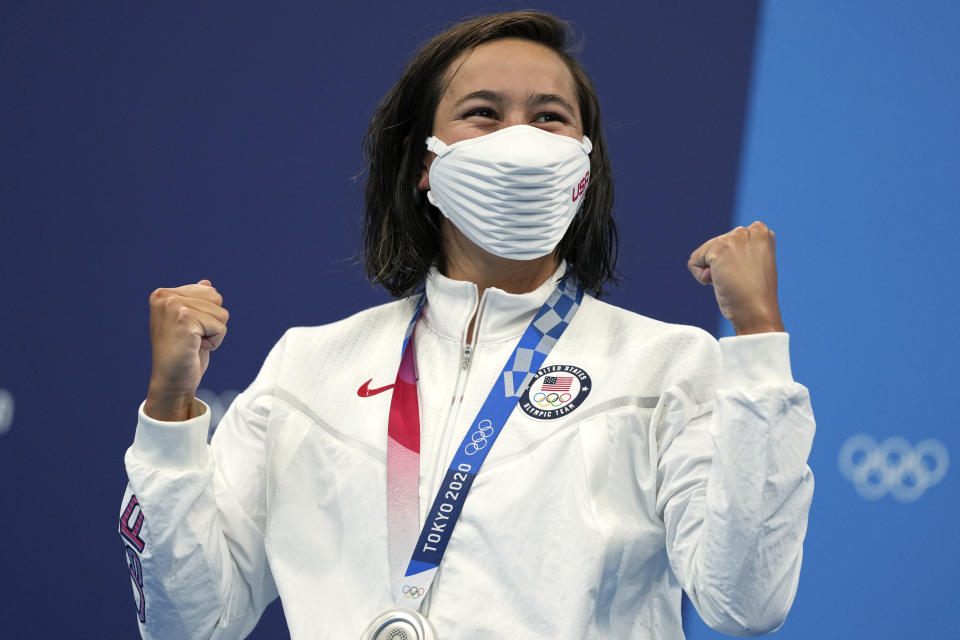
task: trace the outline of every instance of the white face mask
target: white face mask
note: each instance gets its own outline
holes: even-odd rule
[[[427,149],[437,155],[429,170],[430,189],[426,196],[464,235],[481,248],[500,257],[521,260],[529,260],[549,254],[558,244],[581,206],[589,180],[591,143],[586,136],[581,141],[526,125],[514,125],[480,137],[460,141],[448,146],[433,135],[426,140]]]

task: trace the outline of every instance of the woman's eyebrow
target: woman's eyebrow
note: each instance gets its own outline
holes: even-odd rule
[[[501,105],[505,100],[503,94],[484,89],[471,92],[461,98],[455,103],[454,108],[458,107],[464,103],[473,99],[484,99]]]
[[[532,94],[528,100],[528,104],[531,106],[538,106],[550,104],[557,104],[567,111],[572,118],[576,118],[576,112],[573,106],[566,100],[557,94]]]

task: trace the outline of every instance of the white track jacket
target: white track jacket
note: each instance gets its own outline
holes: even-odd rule
[[[815,430],[807,389],[791,380],[786,333],[715,339],[701,330],[658,322],[585,296],[580,310],[543,365],[577,368],[589,376],[589,392],[571,412],[536,418],[517,406],[475,481],[434,583],[421,608],[444,639],[681,639],[681,588],[708,624],[725,633],[754,636],[780,627],[795,596],[814,478],[806,464]],[[292,639],[354,640],[377,615],[394,606],[388,564],[385,479],[387,419],[394,382],[414,299],[380,305],[329,326],[290,329],[272,350],[255,381],[232,404],[207,445],[209,412],[182,423],[159,422],[140,412],[134,441],[125,458],[129,482],[119,518],[144,639],[244,638],[272,599],[280,595]],[[426,282],[427,303],[415,333],[421,414],[420,515],[423,522],[451,458],[526,326],[552,290],[562,268],[538,290],[519,296],[488,288],[479,301],[476,286],[431,273]],[[472,346],[466,343],[467,328],[476,311],[477,329]]]

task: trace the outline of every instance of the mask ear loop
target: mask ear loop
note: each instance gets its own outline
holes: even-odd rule
[[[426,141],[426,146],[427,150],[432,152],[439,156],[447,152],[450,148],[436,136],[429,136]]]
[[[426,146],[427,150],[434,153],[439,156],[446,152],[450,148],[435,136],[431,136],[426,139]],[[434,204],[430,195],[429,190],[425,192],[420,190],[415,183],[413,189],[414,200],[417,204],[421,204],[424,199],[425,194],[432,205]]]
[[[437,157],[434,162],[449,151],[449,146],[435,136],[431,136],[426,139],[426,146],[427,150],[434,153]],[[439,209],[439,208],[430,189],[425,192],[430,204]],[[432,165],[429,171],[432,171]]]

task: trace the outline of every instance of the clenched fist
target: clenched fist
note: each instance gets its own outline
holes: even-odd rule
[[[740,227],[706,242],[692,253],[687,266],[701,284],[712,284],[721,312],[732,323],[737,335],[785,330],[780,315],[777,293],[777,278],[775,256],[775,234],[764,224],[758,221],[745,228]]]
[[[210,352],[218,347],[224,338],[229,314],[222,304],[222,297],[207,279],[194,284],[173,288],[159,288],[150,295],[150,332],[152,345],[153,365],[149,388],[144,410],[151,418],[168,421],[181,421],[191,417],[195,392],[208,365]]]

